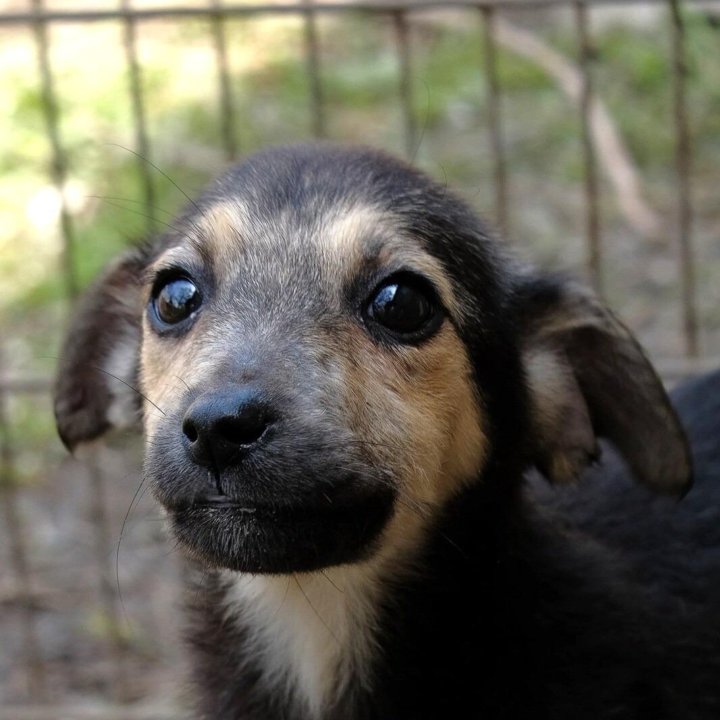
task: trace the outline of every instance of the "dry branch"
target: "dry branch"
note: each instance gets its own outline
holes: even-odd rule
[[[627,149],[605,104],[597,96],[592,99],[590,110],[590,122],[598,159],[614,190],[619,208],[635,230],[646,236],[658,236],[660,227],[659,217],[643,198],[640,178]],[[532,33],[504,19],[498,18],[496,26],[497,40],[510,51],[529,60],[544,70],[575,104],[580,103],[582,88],[582,75],[575,65]]]

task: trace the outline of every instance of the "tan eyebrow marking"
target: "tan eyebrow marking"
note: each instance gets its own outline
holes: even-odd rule
[[[240,202],[236,200],[225,200],[217,203],[208,208],[195,222],[197,231],[211,237],[240,237],[241,231],[246,229],[250,222],[247,208]]]
[[[194,265],[203,260],[202,255],[192,243],[188,245],[173,246],[164,252],[149,266],[147,276],[148,281],[152,279],[155,273],[161,270],[178,266]]]
[[[201,214],[194,216],[188,226],[186,233],[179,239],[178,243],[161,254],[149,268],[149,275],[161,268],[169,266],[200,262],[203,266],[223,270],[235,263],[244,246],[244,239],[249,233],[252,222],[245,206],[237,200],[219,202],[209,207]]]
[[[364,259],[365,244],[372,238],[379,248],[377,258],[384,264],[400,264],[411,270],[423,275],[435,286],[441,301],[453,318],[460,319],[462,315],[461,303],[453,290],[453,285],[439,260],[423,249],[418,241],[405,233],[393,216],[370,206],[361,206],[340,211],[327,225],[323,233],[329,250],[342,255],[341,259],[344,266],[353,269]]]
[[[203,246],[204,252],[216,268],[222,269],[233,265],[242,253],[245,246],[245,240],[252,232],[253,222],[250,214],[243,203],[236,199],[220,201],[208,208],[195,222],[197,237],[195,241]]]

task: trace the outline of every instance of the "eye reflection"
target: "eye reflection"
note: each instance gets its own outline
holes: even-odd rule
[[[433,291],[422,279],[404,275],[391,278],[377,289],[367,305],[366,314],[369,319],[391,333],[400,341],[415,342],[426,338],[439,327],[442,319],[441,309]]]
[[[168,325],[176,325],[189,317],[200,307],[200,294],[195,284],[187,278],[173,278],[162,285],[156,293],[153,302],[154,309],[159,320]]]

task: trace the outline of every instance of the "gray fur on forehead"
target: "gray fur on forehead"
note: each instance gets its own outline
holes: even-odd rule
[[[384,210],[397,210],[399,202],[410,200],[417,201],[419,196],[434,190],[433,183],[425,176],[398,160],[373,149],[320,143],[316,144],[276,147],[262,151],[250,157],[218,179],[207,195],[210,202],[237,196],[255,205],[259,212],[276,212],[290,207],[299,210],[308,208],[314,213],[330,211],[339,205],[358,204],[369,204]]]
[[[270,148],[254,154],[216,180],[197,203],[201,209],[223,200],[238,198],[259,219],[272,217],[290,210],[302,225],[310,226],[320,217],[339,207],[371,206],[390,215],[407,234],[416,238],[431,254],[440,259],[458,288],[463,288],[480,301],[504,296],[511,284],[513,263],[493,237],[491,231],[466,204],[426,175],[398,159],[374,149],[322,143]]]

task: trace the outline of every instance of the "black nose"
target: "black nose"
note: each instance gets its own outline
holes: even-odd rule
[[[218,470],[237,464],[254,448],[275,420],[268,405],[254,389],[245,387],[234,387],[206,393],[194,401],[185,414],[182,426],[189,455],[195,463]]]

